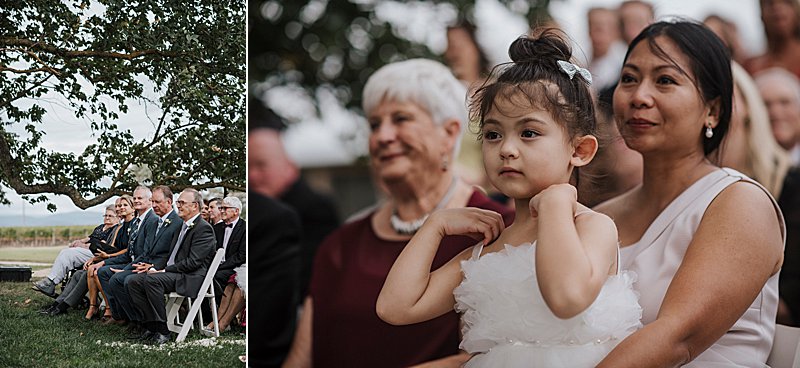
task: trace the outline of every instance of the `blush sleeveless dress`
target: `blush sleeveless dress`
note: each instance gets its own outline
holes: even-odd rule
[[[516,246],[506,245],[502,250],[480,256],[482,245],[475,245],[471,259],[462,261],[463,281],[454,291],[456,302],[455,309],[462,314],[462,341],[459,347],[474,355],[464,367],[545,367],[549,368],[566,367],[572,368],[593,367],[605,357],[620,341],[640,327],[641,309],[638,303],[638,296],[632,287],[636,279],[636,273],[618,270],[617,275],[609,276],[593,304],[580,314],[570,319],[560,319],[553,314],[544,302],[538,287],[535,270],[535,242]]]
[[[663,210],[646,231],[638,242],[621,248],[621,267],[637,273],[639,279],[635,286],[640,295],[639,301],[643,309],[642,323],[647,324],[653,322],[656,318],[668,287],[680,265],[697,228],[707,208],[720,192],[732,184],[741,181],[752,183],[760,188],[772,198],[763,186],[733,169],[724,168],[711,172],[691,185]],[[724,336],[684,367],[745,367],[749,368],[764,367],[772,345],[778,301],[778,273],[770,277],[751,305]],[[782,215],[774,199],[772,199],[781,227],[782,234],[785,242],[785,227]]]

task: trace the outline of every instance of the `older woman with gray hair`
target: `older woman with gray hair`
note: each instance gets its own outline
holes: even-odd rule
[[[363,92],[363,107],[369,126],[369,162],[378,186],[385,191],[386,199],[367,214],[340,227],[321,244],[315,260],[309,289],[291,350],[284,367],[331,366],[364,367],[404,367],[438,360],[435,364],[458,366],[469,357],[459,353],[458,316],[453,312],[430,321],[409,326],[392,326],[379,319],[374,309],[377,297],[393,262],[430,213],[438,209],[470,206],[499,211],[510,224],[511,212],[488,199],[483,193],[462,182],[453,174],[452,165],[467,118],[465,88],[443,64],[430,60],[415,59],[388,64],[377,71],[368,79]],[[445,237],[433,263],[434,270],[476,242],[468,237]]]

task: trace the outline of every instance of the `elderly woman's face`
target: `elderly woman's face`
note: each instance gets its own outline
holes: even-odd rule
[[[384,100],[372,111],[368,111],[367,118],[370,127],[369,144],[369,151],[373,168],[380,179],[386,181],[398,180],[412,174],[425,175],[441,170],[442,163],[452,146],[444,128],[436,124],[428,112],[414,103],[389,101]]]
[[[119,221],[118,220],[117,216],[114,210],[109,209],[104,212],[103,221],[104,225],[108,227],[115,224]]]

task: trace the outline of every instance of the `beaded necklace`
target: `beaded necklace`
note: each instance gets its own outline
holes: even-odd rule
[[[404,221],[399,218],[396,208],[394,209],[390,218],[391,227],[399,234],[404,235],[412,235],[416,233],[423,224],[430,214],[432,212],[442,208],[449,201],[453,194],[454,194],[457,182],[456,178],[454,176],[447,191],[443,197],[433,210],[425,214],[421,217],[410,221]]]

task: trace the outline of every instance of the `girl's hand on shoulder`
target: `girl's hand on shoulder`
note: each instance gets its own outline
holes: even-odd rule
[[[488,245],[492,241],[498,237],[505,227],[502,215],[494,211],[471,207],[459,208],[439,210],[430,215],[426,222],[439,229],[440,235],[465,235],[477,240],[483,240],[484,245]]]
[[[554,184],[543,190],[532,198],[529,203],[529,207],[532,217],[538,217],[539,210],[542,203],[550,201],[555,201],[563,203],[570,203],[574,214],[577,209],[577,189],[570,184],[564,183],[562,184]]]

